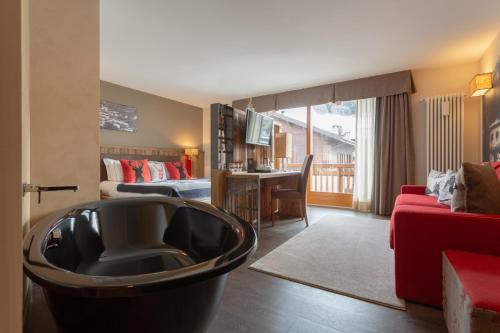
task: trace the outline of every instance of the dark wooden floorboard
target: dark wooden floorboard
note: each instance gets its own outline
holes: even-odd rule
[[[442,311],[432,308],[411,303],[407,303],[407,311],[397,310],[310,287],[247,269],[249,264],[268,253],[304,229],[304,221],[279,221],[272,229],[268,223],[264,223],[258,249],[248,265],[239,268],[230,275],[218,313],[210,328],[208,333],[236,333],[240,332],[279,333],[287,332],[292,333],[315,332],[319,333],[360,332],[386,332],[390,333],[413,332],[446,332]],[[40,288],[35,285],[32,289],[25,328],[25,333],[55,333],[53,321],[46,305]],[[367,216],[348,210],[308,207],[311,224],[326,215],[332,215],[338,218],[345,216]]]

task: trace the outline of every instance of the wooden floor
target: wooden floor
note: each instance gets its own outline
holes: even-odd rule
[[[295,333],[304,332],[324,333],[345,332],[446,332],[442,311],[432,308],[410,303],[407,304],[407,311],[396,310],[284,280],[247,269],[246,265],[233,272],[228,280],[224,296],[217,315],[209,330],[210,333],[257,332],[261,333],[274,332],[280,333],[287,332]],[[264,224],[257,251],[251,262],[263,256],[304,229],[305,225],[303,221],[279,221],[272,229],[269,224]],[[31,304],[28,309],[25,333],[55,333],[54,325],[43,298],[40,288],[34,286],[31,295]],[[324,215],[346,216],[366,215],[347,210],[313,207],[308,207],[309,219],[312,224]]]

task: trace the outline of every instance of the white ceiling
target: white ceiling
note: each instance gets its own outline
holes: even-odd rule
[[[408,69],[453,65],[477,60],[491,42],[500,27],[500,0],[275,0],[101,0],[101,79],[202,107],[206,107],[213,102],[229,103],[236,99]]]

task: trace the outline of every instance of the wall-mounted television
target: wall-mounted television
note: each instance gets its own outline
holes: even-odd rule
[[[271,145],[271,138],[273,130],[273,118],[264,115],[247,109],[246,114],[246,143],[248,144],[263,145],[267,146]]]

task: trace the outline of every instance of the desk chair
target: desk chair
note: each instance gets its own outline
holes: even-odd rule
[[[271,200],[295,200],[300,201],[301,216],[305,221],[307,227],[308,225],[308,221],[306,207],[306,199],[307,183],[311,165],[313,160],[313,155],[307,155],[304,160],[301,170],[300,179],[299,177],[298,187],[294,189],[275,189],[271,191]],[[272,219],[272,227],[275,223],[275,215],[280,211],[273,211],[271,219]]]

